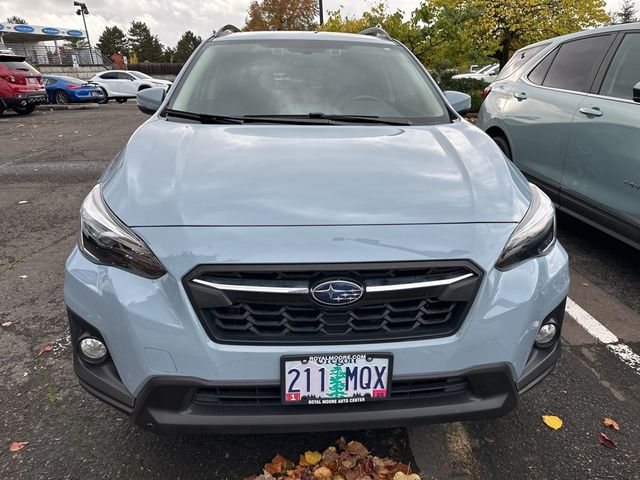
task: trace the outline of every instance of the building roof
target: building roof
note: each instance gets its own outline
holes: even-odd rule
[[[68,29],[56,27],[16,24],[0,22],[0,38],[3,43],[28,43],[52,40],[84,39],[86,36],[84,30],[74,29]]]

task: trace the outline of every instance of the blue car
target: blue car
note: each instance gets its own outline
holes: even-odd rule
[[[551,372],[560,354],[560,337],[569,282],[568,255],[557,240],[554,205],[540,189],[531,185],[488,136],[459,115],[470,107],[468,95],[442,91],[410,51],[376,27],[358,35],[317,32],[241,32],[229,27],[205,41],[194,53],[171,88],[149,88],[137,94],[139,109],[152,116],[135,132],[81,206],[79,243],[67,260],[64,292],[69,318],[75,370],[84,388],[153,432],[244,432],[309,431],[390,426],[501,416],[515,407],[520,396]]]
[[[85,102],[101,102],[105,96],[99,86],[76,78],[64,76],[49,76],[47,75],[42,77],[42,82],[46,89],[50,104],[63,104]]]

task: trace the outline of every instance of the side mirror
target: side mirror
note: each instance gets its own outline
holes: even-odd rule
[[[640,82],[633,87],[633,98],[634,102],[640,103]]]
[[[471,96],[467,94],[461,92],[453,91],[445,91],[444,94],[448,101],[457,113],[462,116],[466,115],[471,109]]]
[[[163,87],[154,87],[142,90],[137,95],[137,104],[140,111],[148,115],[153,115],[159,108],[162,104],[166,95],[166,89]]]

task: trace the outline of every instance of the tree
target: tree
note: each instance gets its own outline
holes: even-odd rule
[[[423,0],[423,6],[445,9],[450,12],[457,12],[468,19],[459,25],[477,48],[500,62],[503,67],[514,51],[533,42],[608,23],[611,18],[605,13],[605,0]]]
[[[165,47],[163,52],[163,56],[162,61],[166,63],[174,63],[175,59],[176,49],[172,47]]]
[[[105,29],[99,37],[97,47],[105,56],[110,57],[114,54],[126,54],[128,50],[128,42],[125,33],[117,25],[112,27],[106,27]]]
[[[138,21],[132,21],[131,25],[128,32],[128,40],[130,47],[136,54],[139,62],[161,62],[163,57],[163,47],[156,35],[152,35],[150,29],[144,22]]]
[[[244,28],[245,30],[252,31],[267,30],[271,31],[304,30],[314,30],[317,26],[316,20],[319,13],[318,0],[253,0],[249,7],[248,14]]]
[[[333,398],[342,398],[346,396],[345,388],[345,384],[346,374],[342,368],[342,364],[336,363],[329,373],[329,390],[326,397]]]
[[[12,17],[8,17],[6,21],[11,24],[22,24],[26,25],[27,23],[28,22],[24,19],[20,17],[16,16],[10,16]]]
[[[615,24],[621,24],[634,23],[639,21],[637,15],[637,11],[635,7],[635,0],[624,0],[623,4],[620,10],[612,14],[612,18]]]
[[[196,35],[189,30],[184,33],[177,43],[175,49],[175,53],[174,60],[178,63],[185,63],[194,51],[202,42],[202,38]]]
[[[88,47],[88,41],[84,38],[70,38],[64,41],[63,47],[74,49],[79,49]]]

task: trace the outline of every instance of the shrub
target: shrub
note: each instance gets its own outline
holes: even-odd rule
[[[483,100],[482,97],[482,92],[489,83],[476,79],[471,79],[467,78],[463,79],[453,79],[443,74],[439,83],[440,88],[444,91],[449,90],[462,92],[471,96],[471,113],[477,113],[479,110]]]

